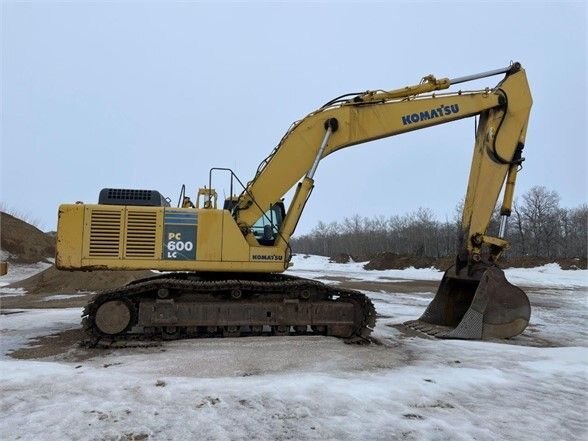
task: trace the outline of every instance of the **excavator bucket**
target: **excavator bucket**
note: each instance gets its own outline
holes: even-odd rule
[[[419,320],[404,323],[409,327],[439,338],[458,339],[494,339],[511,338],[523,332],[527,326],[530,318],[530,304],[527,295],[520,289],[507,281],[503,271],[496,267],[480,264],[467,273],[466,269],[457,274],[455,265],[446,271],[435,296]]]

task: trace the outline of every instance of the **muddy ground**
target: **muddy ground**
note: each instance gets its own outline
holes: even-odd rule
[[[44,336],[31,340],[29,345],[10,353],[11,357],[18,359],[40,359],[48,357],[71,361],[80,361],[104,354],[105,349],[91,349],[80,347],[79,343],[86,337],[80,328],[67,330],[59,333]],[[82,308],[96,295],[92,292],[79,292],[69,295],[59,295],[43,293],[38,290],[22,295],[9,296],[2,298],[0,306],[0,315],[7,314],[19,314],[18,309],[76,308]],[[378,292],[411,293],[435,292],[439,282],[429,281],[412,281],[408,280],[385,282],[358,281],[340,277],[325,277],[326,280],[337,282],[343,287],[359,290]]]
[[[117,349],[90,349],[79,345],[86,337],[80,327],[53,334],[41,336],[30,341],[28,345],[10,353],[11,357],[17,359],[40,359],[49,358],[71,362],[79,362],[96,357],[100,357]],[[377,300],[386,302],[386,295],[394,296],[393,302],[403,301],[397,298],[405,293],[409,300],[414,294],[435,293],[439,283],[435,281],[417,281],[392,279],[380,282],[368,281],[359,281],[342,277],[327,276],[323,279],[335,282],[342,287],[376,293],[382,298]],[[9,314],[18,314],[20,309],[75,308],[83,308],[93,297],[95,293],[87,292],[81,292],[71,295],[54,295],[37,292],[1,298],[0,315]],[[557,342],[545,340],[535,335],[537,330],[532,323],[526,331],[526,336],[518,343],[530,346],[547,347],[557,346]],[[531,299],[535,307],[557,308],[557,304],[543,296]],[[164,351],[165,344],[156,342],[146,345],[148,347],[137,349],[141,351]],[[394,325],[386,324],[401,331],[408,337],[415,337],[415,332],[400,325]],[[378,317],[382,320],[387,320],[391,318],[378,309]],[[529,295],[534,296],[538,290],[528,289]],[[374,339],[373,344],[379,344],[378,339]]]

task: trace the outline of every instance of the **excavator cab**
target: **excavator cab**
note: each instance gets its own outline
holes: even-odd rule
[[[261,245],[269,246],[273,246],[285,216],[285,211],[283,202],[279,202],[272,205],[270,209],[268,210],[252,225],[251,230],[253,234]]]

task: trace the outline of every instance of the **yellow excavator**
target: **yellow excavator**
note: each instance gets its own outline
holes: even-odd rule
[[[109,344],[136,339],[173,339],[198,336],[293,335],[325,334],[355,341],[366,341],[375,324],[376,312],[369,298],[360,292],[283,274],[290,264],[292,254],[289,242],[313,188],[315,172],[322,159],[340,149],[469,117],[479,117],[455,263],[444,275],[437,294],[420,319],[404,324],[421,332],[443,338],[482,339],[509,338],[524,332],[530,317],[530,302],[523,291],[509,283],[495,262],[508,245],[505,236],[517,174],[524,159],[522,155],[532,100],[525,72],[518,62],[507,67],[454,79],[425,76],[419,84],[388,91],[381,90],[341,95],[293,124],[267,158],[261,162],[253,179],[244,185],[230,169],[212,168],[207,186],[199,190],[194,204],[183,187],[177,209],[157,191],[109,188],[101,190],[98,204],[66,204],[59,207],[56,265],[61,270],[157,270],[162,273],[96,295],[83,311],[83,327],[94,344]],[[497,75],[504,76],[496,86],[471,91],[447,91],[451,86]],[[211,179],[221,173],[230,184],[230,196],[219,209]],[[502,219],[498,238],[486,234],[500,192],[504,192],[501,210]],[[287,209],[284,203],[284,194],[297,186]]]

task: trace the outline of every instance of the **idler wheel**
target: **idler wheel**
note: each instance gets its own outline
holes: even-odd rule
[[[95,322],[96,326],[101,333],[109,335],[116,335],[122,333],[128,329],[131,325],[132,314],[131,307],[127,302],[120,300],[110,300],[100,305],[97,310],[95,316]]]
[[[157,297],[161,299],[165,299],[168,298],[169,294],[170,294],[169,289],[165,288],[159,288],[157,291]]]
[[[164,326],[162,332],[162,338],[165,340],[172,340],[179,339],[181,334],[181,330],[179,327],[173,326]]]
[[[237,300],[241,298],[242,296],[242,292],[240,289],[236,288],[234,289],[232,289],[230,294],[232,299]]]

